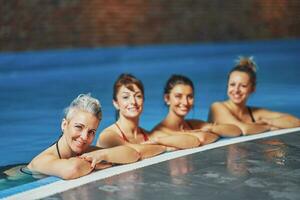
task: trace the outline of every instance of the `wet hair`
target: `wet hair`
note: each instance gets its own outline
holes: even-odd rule
[[[183,85],[187,85],[191,87],[193,91],[194,94],[194,86],[192,81],[187,77],[182,75],[174,74],[167,80],[167,81],[164,88],[164,95],[169,94],[172,89],[177,85],[181,84]]]
[[[131,91],[134,91],[133,86],[136,85],[141,91],[144,99],[144,87],[141,81],[134,76],[130,74],[122,73],[115,82],[113,88],[113,98],[116,102],[117,100],[117,94],[122,86],[124,86]]]
[[[228,75],[228,81],[231,74],[236,71],[240,72],[244,72],[244,73],[248,74],[248,75],[250,79],[251,84],[252,82],[252,86],[256,86],[256,76],[257,66],[252,56],[250,57],[244,57],[240,56],[236,61],[236,64],[234,68],[232,68]]]
[[[121,87],[124,86],[131,91],[134,91],[134,85],[138,87],[140,89],[144,100],[144,87],[142,82],[134,76],[132,74],[122,73],[115,82],[113,88],[113,100],[116,101],[117,101],[117,95]],[[115,118],[116,122],[119,117],[119,112],[120,111],[116,110],[115,114]]]
[[[101,105],[98,99],[94,98],[89,94],[80,94],[79,96],[75,98],[67,108],[65,108],[64,113],[65,114],[64,118],[66,119],[70,119],[72,116],[74,110],[79,110],[87,112],[92,114],[100,121],[102,118],[102,112]]]

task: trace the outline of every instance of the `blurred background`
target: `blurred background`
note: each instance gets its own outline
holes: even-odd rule
[[[212,102],[226,99],[226,87],[227,73],[234,65],[234,61],[239,55],[254,56],[259,66],[257,91],[250,100],[250,104],[293,114],[300,117],[299,65],[300,45],[300,1],[296,0],[173,0],[7,0],[0,0],[0,132],[1,136],[0,151],[0,166],[29,162],[33,157],[53,143],[60,134],[60,123],[63,115],[62,111],[78,94],[90,92],[102,101],[104,117],[97,135],[107,126],[114,122],[114,109],[112,105],[112,85],[120,73],[132,73],[142,80],[145,86],[146,98],[145,107],[141,120],[141,126],[149,130],[165,116],[167,109],[164,105],[162,95],[164,83],[171,74],[178,73],[190,77],[194,82],[196,89],[196,98],[195,107],[189,117],[206,120],[209,106]]]
[[[300,2],[296,0],[245,0],[241,1],[231,0],[154,0],[148,1],[142,0],[27,0],[0,0],[0,51],[16,51],[48,49],[109,46],[181,43],[253,40],[288,38],[297,38],[300,34]]]

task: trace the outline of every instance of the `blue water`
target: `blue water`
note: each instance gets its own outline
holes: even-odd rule
[[[300,100],[299,80],[300,74],[300,40],[282,40],[280,41],[271,41],[232,43],[195,44],[185,45],[160,45],[137,47],[123,47],[65,50],[12,53],[0,53],[0,131],[1,135],[0,152],[0,166],[28,162],[36,155],[55,141],[60,133],[60,124],[63,108],[80,93],[86,93],[90,92],[102,101],[104,118],[101,124],[98,133],[107,126],[114,122],[114,110],[112,104],[112,86],[114,81],[121,72],[132,73],[144,82],[146,95],[145,108],[140,122],[143,127],[150,129],[164,117],[167,111],[163,103],[162,94],[165,81],[173,73],[180,73],[188,76],[194,81],[196,89],[196,100],[195,107],[189,116],[206,120],[209,106],[214,101],[224,100],[226,96],[226,85],[227,73],[233,65],[233,60],[240,55],[253,55],[259,66],[257,91],[250,100],[250,104],[290,113],[300,116],[299,100]]]

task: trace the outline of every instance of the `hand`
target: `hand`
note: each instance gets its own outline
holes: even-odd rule
[[[216,122],[214,123],[210,123],[204,126],[200,129],[200,131],[205,132],[213,132],[213,128],[216,124]]]
[[[82,158],[91,163],[91,167],[94,168],[96,167],[96,164],[101,163],[103,161],[105,161],[104,156],[103,150],[99,150],[95,151],[83,154],[80,156],[78,157]]]
[[[139,144],[150,144],[154,145],[155,144],[160,144],[154,139],[150,139],[146,141]]]
[[[96,164],[95,168],[96,170],[100,170],[108,168],[112,166],[112,164],[110,163],[99,163],[97,164]]]
[[[256,122],[256,124],[265,125],[270,125],[270,119],[264,118],[259,118]]]
[[[166,150],[166,152],[169,152],[178,150],[178,148],[174,147],[168,147],[167,145]]]

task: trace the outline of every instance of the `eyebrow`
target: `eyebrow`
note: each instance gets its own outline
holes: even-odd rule
[[[80,125],[85,127],[85,125],[81,123],[77,122],[73,123],[76,125]],[[89,129],[95,131],[98,129]]]
[[[133,93],[135,95],[136,94],[140,94],[138,93],[143,94],[141,93],[143,92],[139,91],[134,92],[136,91],[127,92],[125,91],[120,94],[128,94]]]

